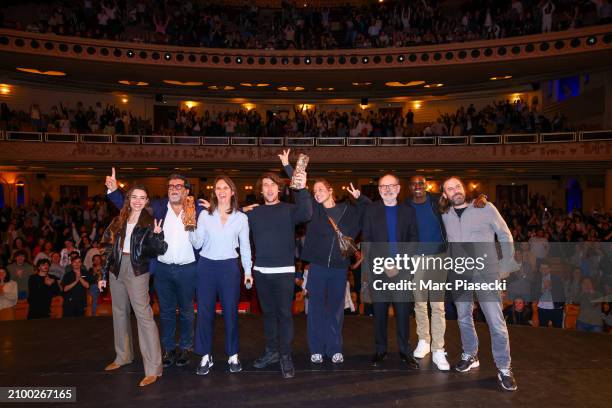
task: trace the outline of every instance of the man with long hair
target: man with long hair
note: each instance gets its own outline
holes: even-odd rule
[[[295,228],[297,224],[309,221],[312,216],[312,199],[306,187],[306,173],[299,173],[295,176],[298,186],[294,195],[297,204],[281,202],[279,198],[280,192],[285,183],[276,173],[264,173],[257,182],[257,192],[262,195],[264,205],[258,206],[251,210],[247,214],[255,248],[254,272],[258,295],[263,314],[264,324],[264,333],[266,341],[265,352],[254,363],[255,368],[264,368],[280,361],[281,372],[284,378],[294,378],[295,372],[291,356],[291,344],[293,337],[292,305],[295,281]]]
[[[482,259],[482,269],[474,268],[461,274],[456,267],[454,278],[458,280],[471,280],[471,283],[490,283],[500,279],[503,274],[511,272],[518,266],[514,260],[514,252],[513,239],[508,227],[497,209],[490,202],[482,209],[475,208],[472,200],[467,200],[463,182],[457,177],[449,177],[442,185],[442,197],[440,201],[440,210],[446,231],[452,257],[457,259],[466,255]],[[511,368],[510,346],[508,332],[503,314],[499,291],[475,290],[454,291],[463,351],[460,362],[455,366],[457,371],[466,372],[473,368],[479,367],[478,353],[478,339],[474,325],[473,315],[474,291],[477,294],[480,308],[485,316],[491,336],[492,351],[495,363],[498,369],[498,380],[504,390],[515,391],[517,387]],[[501,245],[502,259],[498,259],[495,241],[496,236]]]
[[[186,209],[184,204],[191,190],[191,186],[187,178],[180,174],[171,174],[167,179],[168,198],[153,200],[149,203],[155,219],[163,220],[165,242],[168,244],[168,250],[163,254],[152,260],[150,269],[154,277],[153,283],[159,300],[161,331],[161,341],[164,351],[162,360],[165,368],[175,364],[179,367],[189,364],[189,353],[193,348],[194,316],[194,302],[196,283],[196,256],[189,240],[189,234],[188,227],[184,221]],[[106,183],[108,190],[108,198],[118,209],[122,208],[125,199],[118,188],[115,169],[113,167],[111,176],[107,176]],[[179,310],[180,332],[178,345],[176,341],[176,313],[177,305]],[[196,216],[202,208],[196,207]]]

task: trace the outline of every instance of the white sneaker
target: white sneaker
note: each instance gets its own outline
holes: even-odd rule
[[[430,353],[431,349],[430,350],[430,345],[427,341],[423,340],[418,340],[418,344],[413,353],[414,358],[423,358],[428,354]]]
[[[238,354],[234,354],[228,358],[228,364],[237,364],[239,360],[238,359]]]
[[[442,350],[435,350],[432,354],[432,360],[439,370],[443,371],[447,371],[450,370],[450,365],[447,360],[446,355],[447,353]]]
[[[323,358],[321,354],[312,354],[311,357],[311,362],[316,364],[320,364],[323,363]]]
[[[335,353],[332,358],[332,362],[336,364],[343,363],[344,361],[343,354],[341,353]]]

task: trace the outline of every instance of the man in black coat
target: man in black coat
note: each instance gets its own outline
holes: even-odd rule
[[[386,257],[395,257],[399,252],[398,243],[413,243],[418,241],[418,232],[415,209],[403,203],[398,203],[397,198],[401,188],[398,178],[392,174],[387,174],[379,179],[378,188],[382,200],[373,203],[365,209],[363,224],[363,241],[370,243],[388,243],[383,249],[385,254],[380,253],[380,244],[374,244],[375,252]],[[397,341],[401,360],[411,368],[418,369],[418,364],[412,355],[409,340],[409,321],[410,307],[414,305],[407,298],[402,301],[395,295],[386,291],[373,296],[374,301],[378,296],[379,300],[373,302],[373,309],[375,321],[375,337],[376,351],[372,360],[373,366],[379,366],[387,357],[387,334],[388,308],[391,303],[395,311],[397,331]],[[390,281],[398,281],[398,277],[403,275],[389,269],[386,274]],[[370,281],[370,288],[375,289]]]

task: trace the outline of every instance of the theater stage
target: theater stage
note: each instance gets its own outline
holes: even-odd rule
[[[326,361],[322,367],[313,367],[308,360],[305,317],[296,317],[295,354],[296,378],[284,381],[277,369],[256,370],[250,365],[263,348],[262,320],[255,316],[240,316],[242,374],[227,373],[223,349],[222,320],[217,320],[215,344],[215,365],[207,377],[194,375],[196,357],[188,367],[166,369],[158,382],[144,389],[137,386],[143,375],[139,352],[135,343],[137,361],[112,373],[102,371],[104,366],[113,360],[112,319],[108,317],[35,321],[0,322],[0,386],[77,386],[77,406],[96,407],[283,407],[419,407],[466,406],[499,407],[504,406],[537,407],[609,407],[612,401],[612,336],[604,334],[590,334],[566,330],[511,326],[510,333],[514,371],[519,388],[516,393],[502,392],[496,381],[496,371],[492,362],[489,339],[485,325],[479,323],[477,328],[481,341],[480,368],[464,374],[451,371],[446,373],[437,371],[428,357],[422,361],[420,371],[409,371],[402,367],[395,352],[391,353],[383,369],[370,368],[369,361],[373,348],[372,318],[347,315],[344,327],[345,363],[339,368]],[[449,362],[454,363],[460,354],[458,327],[455,321],[449,321],[446,337]],[[52,406],[46,402],[37,406]]]

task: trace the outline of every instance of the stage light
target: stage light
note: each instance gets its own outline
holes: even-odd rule
[[[367,56],[363,56],[365,57],[362,57],[362,63],[367,64],[369,62],[369,58]]]
[[[310,65],[311,63],[312,62],[310,57],[305,57],[304,62],[306,63],[304,64]]]
[[[242,57],[238,56],[237,58],[236,56],[236,63],[238,64],[242,64],[243,60],[242,61]]]
[[[129,58],[133,58],[135,54],[133,50],[129,50],[127,51],[127,55]]]
[[[597,38],[594,36],[590,36],[589,38],[588,36],[587,43],[589,45],[595,45],[597,41]]]
[[[10,85],[6,84],[0,84],[0,94],[6,95],[10,93],[11,91]]]
[[[164,55],[164,59],[168,61],[171,60],[172,56],[170,53],[165,53]]]
[[[405,58],[403,55],[401,55],[397,57],[398,61],[399,62],[404,62]]]

